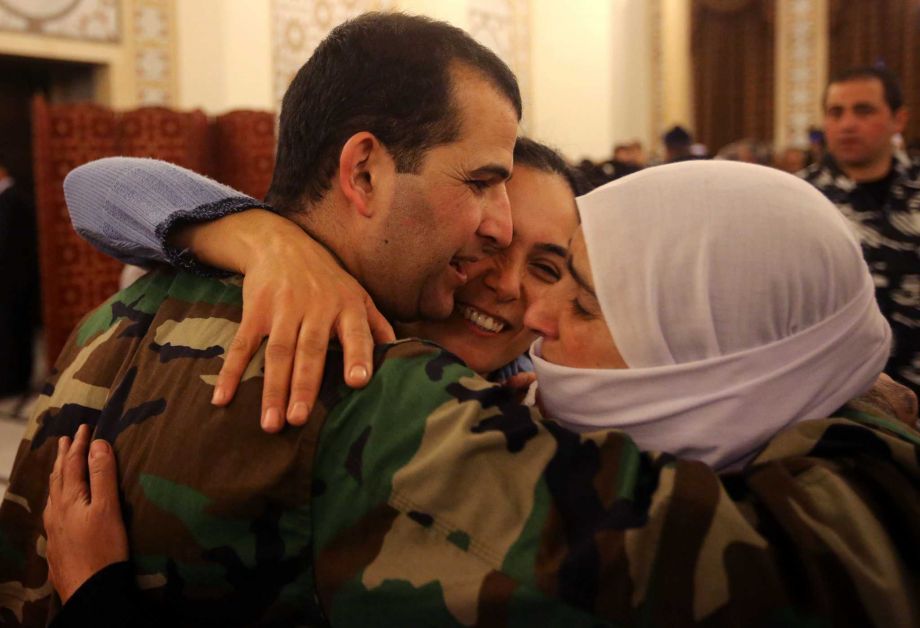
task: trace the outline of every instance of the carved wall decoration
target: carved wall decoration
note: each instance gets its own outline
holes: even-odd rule
[[[104,42],[116,42],[122,39],[122,27],[119,0],[0,0],[0,30]]]
[[[826,6],[823,0],[779,0],[778,61],[778,112],[775,142],[777,146],[803,146],[807,144],[809,127],[820,121],[821,98],[826,77],[827,54],[826,17]]]
[[[531,101],[530,0],[470,0],[468,7],[468,32],[481,43],[495,52],[516,74],[524,103],[525,113],[522,125],[526,131]]]
[[[295,74],[311,55],[318,44],[334,27],[346,20],[368,11],[395,9],[392,0],[273,0],[272,9],[272,27],[274,87],[276,110],[280,111],[283,95]]]
[[[135,45],[136,92],[138,105],[167,105],[174,104],[176,100],[176,56],[174,8],[173,0],[133,0],[133,30]]]

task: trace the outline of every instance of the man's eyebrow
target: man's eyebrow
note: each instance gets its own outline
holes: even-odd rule
[[[571,256],[568,256],[566,260],[567,268],[578,285],[596,298],[596,294],[592,286],[575,270]]]
[[[567,248],[553,243],[538,243],[534,245],[535,249],[558,256],[562,258],[566,258],[568,254]]]
[[[470,176],[484,176],[489,175],[500,179],[503,181],[507,181],[511,176],[511,171],[507,168],[498,164],[488,164],[475,169],[470,172]]]

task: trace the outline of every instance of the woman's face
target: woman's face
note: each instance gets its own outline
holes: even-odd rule
[[[577,225],[577,212],[572,192],[564,178],[556,173],[547,173],[525,166],[515,166],[513,178],[507,184],[514,232],[510,247],[471,266],[468,272],[472,279],[455,294],[455,311],[444,321],[415,323],[401,327],[403,333],[433,340],[461,358],[476,372],[486,374],[503,366],[524,352],[537,337],[524,324],[524,313],[532,300],[558,281],[563,274],[568,242]]]
[[[600,368],[605,369],[628,368],[617,347],[602,313],[594,290],[593,277],[582,230],[579,226],[570,244],[570,256],[566,263],[564,276],[551,288],[532,301],[525,315],[525,325],[535,333],[544,337],[542,345],[542,358],[549,362],[575,368]]]

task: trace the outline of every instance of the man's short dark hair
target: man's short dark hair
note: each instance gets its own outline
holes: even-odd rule
[[[297,74],[283,97],[276,164],[267,200],[286,214],[302,210],[305,203],[319,201],[331,186],[332,177],[337,173],[340,151],[349,137],[364,130],[374,134],[391,154],[399,172],[417,172],[428,149],[458,139],[461,121],[452,96],[451,69],[457,62],[478,71],[513,105],[519,120],[522,112],[521,98],[515,75],[495,54],[458,28],[428,18],[395,13],[368,13],[335,27]]]
[[[668,130],[662,137],[664,145],[669,148],[676,149],[689,148],[693,142],[691,134],[681,126],[677,125]]]
[[[569,186],[574,196],[579,196],[587,193],[593,188],[584,173],[568,164],[559,152],[548,146],[526,137],[519,137],[516,141],[513,156],[515,166],[525,166],[549,174],[557,174],[563,177]]]
[[[846,69],[833,77],[829,82],[824,94],[824,102],[826,106],[828,89],[832,85],[857,80],[878,79],[883,87],[884,98],[891,111],[896,113],[903,105],[903,95],[898,80],[892,72],[883,67],[872,67],[866,66]]]

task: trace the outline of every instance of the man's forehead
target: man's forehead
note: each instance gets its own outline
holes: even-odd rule
[[[850,101],[856,99],[863,101],[874,101],[876,102],[884,100],[884,87],[879,79],[872,77],[856,78],[845,81],[830,84],[828,88],[827,99],[828,105],[833,101]]]

